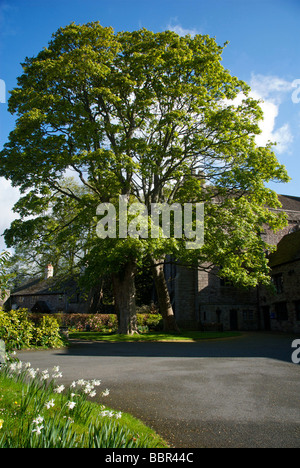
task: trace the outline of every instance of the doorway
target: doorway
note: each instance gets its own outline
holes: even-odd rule
[[[269,331],[271,330],[270,310],[270,307],[268,306],[263,306],[262,309],[263,316],[263,320],[264,330]]]
[[[238,313],[236,309],[231,309],[230,312],[230,329],[233,330],[238,330]]]

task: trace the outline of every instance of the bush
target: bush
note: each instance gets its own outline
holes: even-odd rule
[[[41,321],[39,325],[34,328],[34,342],[35,346],[54,347],[58,347],[62,345],[62,342],[59,331],[59,325],[55,317],[47,316],[43,316]]]
[[[27,309],[20,309],[6,312],[0,309],[0,338],[4,340],[7,350],[10,351],[16,349],[28,348],[37,346],[58,347],[63,344],[59,332],[59,325],[54,317],[42,317],[39,323],[34,323],[31,319]]]
[[[163,326],[162,316],[159,314],[137,314],[137,322],[138,328],[142,331],[157,331],[162,330]]]
[[[30,318],[36,325],[40,323],[42,317],[55,317],[59,325],[68,327],[70,330],[83,331],[88,330],[94,332],[116,332],[118,328],[118,320],[116,314],[54,314],[34,314],[30,313]],[[137,313],[137,324],[140,331],[158,331],[162,329],[162,318],[160,314],[156,313]],[[147,308],[139,308],[138,311],[143,310],[150,310]]]
[[[70,329],[73,329],[79,331],[84,331],[88,330],[98,332],[103,332],[109,330],[113,332],[117,330],[118,326],[118,322],[117,315],[113,314],[57,314],[54,316],[59,315],[58,320],[60,324],[66,326]]]

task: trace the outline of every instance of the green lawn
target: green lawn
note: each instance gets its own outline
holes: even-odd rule
[[[157,332],[153,332],[129,335],[95,332],[69,332],[69,338],[74,339],[92,341],[121,342],[127,341],[130,342],[175,342],[173,341],[182,342],[196,342],[211,339],[221,339],[241,336],[240,332],[229,331],[223,332],[217,332],[183,331],[182,333],[176,334]]]

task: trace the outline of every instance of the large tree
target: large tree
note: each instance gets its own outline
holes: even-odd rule
[[[240,284],[253,285],[267,278],[267,265],[263,254],[267,247],[258,235],[266,223],[275,229],[283,225],[283,219],[267,208],[279,206],[276,194],[264,186],[270,180],[287,181],[288,177],[283,166],[279,164],[270,146],[256,147],[254,136],[260,132],[258,124],[263,115],[258,102],[249,97],[250,88],[222,66],[221,57],[224,46],[219,46],[213,38],[201,35],[181,37],[170,31],[154,33],[145,29],[118,33],[95,22],[84,25],[72,24],[58,30],[49,43],[36,57],[25,59],[23,73],[9,100],[9,111],[18,115],[16,126],[2,152],[0,173],[23,191],[33,191],[37,197],[50,188],[76,200],[79,209],[94,211],[99,203],[117,200],[120,194],[129,200],[134,196],[150,210],[152,203],[205,202],[205,243],[202,249],[187,251],[182,240],[124,239],[94,239],[93,256],[111,263],[118,310],[124,313],[124,331],[134,330],[134,275],[138,261],[152,268],[157,288],[160,308],[167,328],[176,328],[162,266],[167,252],[179,260],[197,265],[210,262],[222,267],[221,274]],[[61,184],[62,173],[69,167],[75,171],[88,194],[79,196]]]

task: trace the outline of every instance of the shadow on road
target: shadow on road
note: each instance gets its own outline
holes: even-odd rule
[[[91,342],[71,340],[71,345],[67,350],[63,350],[65,355],[82,356],[109,356],[113,357],[120,356],[152,357],[209,358],[267,358],[280,360],[286,362],[292,363],[291,356],[294,349],[291,347],[293,340],[298,337],[294,335],[275,334],[249,332],[234,338],[204,340],[200,342],[122,342]]]

